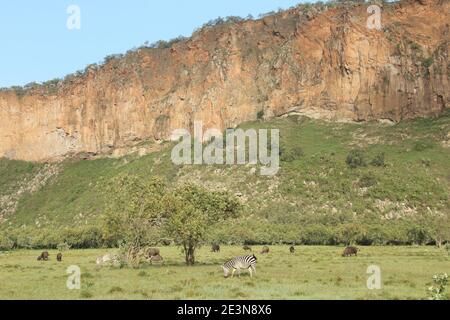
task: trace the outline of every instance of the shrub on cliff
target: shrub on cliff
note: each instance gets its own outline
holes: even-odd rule
[[[258,112],[257,115],[257,120],[263,120],[265,115],[264,111],[262,110]]]
[[[365,174],[360,178],[358,182],[358,186],[361,188],[369,188],[377,184],[377,181],[375,176],[371,173],[366,173],[368,174]]]
[[[385,161],[385,153],[379,153],[373,158],[370,164],[373,166],[380,167],[384,167],[386,166]]]
[[[418,152],[422,152],[433,148],[433,144],[428,141],[416,141],[413,147],[414,151]]]
[[[366,163],[364,157],[364,152],[361,150],[351,150],[346,159],[346,162],[349,167],[354,169],[360,167],[366,166]]]
[[[280,149],[280,154],[282,163],[283,162],[292,162],[301,158],[304,154],[303,150],[302,148],[297,146],[295,147],[290,148],[286,148],[282,146]]]

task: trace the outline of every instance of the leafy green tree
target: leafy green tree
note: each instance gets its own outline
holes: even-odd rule
[[[341,225],[338,229],[339,242],[348,245],[355,245],[355,244],[363,242],[367,235],[367,230],[362,226],[356,223],[348,223],[350,224]]]
[[[441,248],[445,242],[450,242],[450,213],[447,212],[442,215],[437,217],[433,217],[431,222],[429,224],[431,227],[432,238],[435,240],[436,244],[439,248]]]
[[[413,244],[418,245],[422,245],[427,243],[430,239],[429,235],[429,231],[424,227],[418,224],[412,224],[408,229],[407,234],[409,239]]]
[[[304,228],[301,231],[300,235],[301,243],[307,245],[331,245],[335,243],[334,235],[333,234],[332,229],[327,226],[319,224],[311,225]]]
[[[136,267],[139,265],[139,253],[149,241],[148,235],[153,233],[156,237],[158,230],[162,223],[161,214],[163,210],[162,205],[162,200],[167,189],[165,183],[159,178],[152,178],[147,180],[131,175],[123,174],[112,180],[106,188],[106,202],[105,211],[103,215],[104,233],[104,238],[115,238],[124,242],[124,246],[126,253],[126,260],[131,266]]]
[[[0,234],[0,251],[4,250],[6,250],[4,251],[13,249],[14,245],[14,241],[13,241],[5,234]]]
[[[188,184],[177,188],[172,192],[166,195],[163,202],[165,212],[164,217],[165,229],[169,236],[173,238],[177,244],[182,246],[184,250],[186,265],[195,265],[195,251],[211,229],[219,222],[231,218],[237,217],[240,210],[240,204],[237,199],[224,192],[211,192],[201,187],[192,184]]]
[[[110,241],[114,238],[123,242],[122,246],[125,250],[127,262],[133,267],[137,267],[140,262],[140,252],[146,246],[160,240],[165,236],[173,238],[176,243],[183,246],[186,257],[186,263],[192,266],[195,262],[195,250],[205,238],[208,232],[216,223],[232,217],[236,217],[240,208],[240,204],[235,198],[224,192],[211,192],[201,187],[189,184],[172,190],[168,189],[166,184],[159,178],[152,178],[147,181],[131,175],[121,175],[110,182],[106,188],[106,208],[103,215],[104,237]]]

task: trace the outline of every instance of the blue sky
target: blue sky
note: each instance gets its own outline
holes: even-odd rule
[[[141,45],[146,41],[152,42],[162,39],[167,40],[182,35],[187,36],[204,23],[219,16],[235,15],[244,17],[249,14],[256,15],[280,8],[287,8],[302,2],[309,2],[302,0],[180,0],[113,0],[42,0],[36,1],[22,0],[2,1],[0,8],[0,38],[2,44],[0,58],[0,87],[25,84],[33,81],[40,82],[60,77],[84,68],[89,64],[102,61],[106,55],[125,52],[130,49]],[[81,11],[81,30],[68,30],[67,25],[68,15],[67,8],[71,5],[77,5]]]

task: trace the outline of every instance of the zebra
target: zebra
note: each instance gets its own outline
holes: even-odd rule
[[[247,255],[245,256],[237,257],[228,262],[221,266],[224,272],[224,277],[227,278],[230,276],[230,270],[231,272],[231,277],[233,278],[236,271],[238,271],[239,278],[241,269],[248,269],[250,273],[250,277],[254,277],[253,276],[254,273],[256,277],[256,265],[257,259],[255,255]]]

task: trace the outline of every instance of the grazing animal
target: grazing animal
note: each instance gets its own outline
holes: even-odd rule
[[[213,244],[211,250],[211,251],[215,253],[220,252],[220,245],[217,244]]]
[[[265,246],[264,246],[261,252],[261,254],[268,254],[270,250],[269,247]]]
[[[246,245],[242,248],[246,251],[252,251],[252,248],[249,246]]]
[[[150,259],[154,256],[156,256],[160,255],[160,250],[157,248],[149,248],[147,251],[147,255]]]
[[[289,249],[289,250],[291,254],[295,253],[295,247],[293,246],[292,245]]]
[[[58,253],[57,256],[57,261],[60,262],[62,261],[62,253]]]
[[[347,247],[344,251],[342,255],[344,257],[348,257],[353,256],[351,255],[357,256],[357,254],[359,250],[358,248],[354,247]]]
[[[103,266],[108,265],[115,266],[119,266],[121,260],[119,255],[115,254],[107,254],[97,258],[96,262],[97,266]]]
[[[158,254],[158,255],[151,256],[150,258],[150,262],[151,264],[156,263],[163,263],[164,260],[163,257]]]
[[[254,273],[256,277],[256,267],[257,259],[255,255],[249,255],[245,256],[237,257],[228,262],[221,266],[224,272],[224,278],[228,278],[230,275],[230,271],[231,273],[231,277],[234,277],[235,272],[237,271],[240,278],[241,269],[245,269],[249,270],[250,274],[250,278],[251,276],[252,278]]]
[[[48,261],[49,259],[49,254],[46,250],[45,252],[42,252],[40,256],[36,259],[39,261]]]

